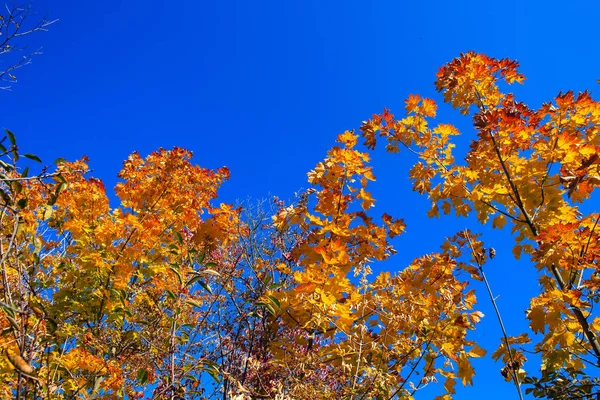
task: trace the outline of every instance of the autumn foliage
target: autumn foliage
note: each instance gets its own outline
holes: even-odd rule
[[[517,63],[468,52],[439,69],[435,86],[446,102],[472,120],[476,136],[459,163],[453,153],[459,130],[451,124],[434,122],[437,106],[433,100],[412,94],[406,101],[406,115],[397,119],[388,109],[361,124],[360,134],[348,131],[338,136],[336,144],[308,175],[309,188],[289,205],[277,199],[254,208],[217,203],[219,188],[230,175],[227,169],[210,170],[193,165],[190,152],[182,149],[159,150],[144,158],[134,152],[124,163],[115,191],[118,200],[112,208],[102,181],[89,176],[87,160],[58,161],[53,169],[30,175],[22,165],[15,137],[8,130],[0,166],[1,224],[0,397],[47,399],[95,398],[210,399],[410,399],[426,386],[435,385],[439,400],[451,398],[456,386],[477,384],[472,360],[487,353],[468,336],[483,316],[477,308],[473,281],[485,281],[485,265],[496,253],[483,245],[479,235],[466,229],[445,240],[437,253],[423,255],[395,272],[373,273],[372,266],[393,256],[392,239],[405,231],[404,222],[396,216],[373,212],[371,150],[382,141],[389,152],[407,151],[416,160],[409,172],[415,190],[431,201],[430,217],[474,215],[482,223],[514,233],[514,257],[528,256],[538,272],[540,293],[525,311],[531,330],[515,336],[504,335],[490,356],[499,362],[499,377],[536,396],[563,399],[597,392],[600,320],[591,313],[600,298],[598,214],[578,205],[591,201],[594,189],[600,185],[600,105],[587,93],[562,93],[535,111],[503,91],[507,84],[524,82]],[[526,363],[530,352],[536,353],[541,365]]]

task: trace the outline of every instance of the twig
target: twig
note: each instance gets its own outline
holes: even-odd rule
[[[517,365],[514,360],[508,337],[501,316],[500,312],[494,297],[489,283],[483,270],[483,265],[478,254],[475,251],[472,240],[467,230],[465,230],[464,234],[468,241],[474,258],[478,266],[479,271],[483,279],[498,320],[501,329],[503,334],[503,339],[511,361],[511,367],[510,369],[513,380],[517,389],[520,400],[523,400],[523,395],[521,389],[520,383],[515,366]]]

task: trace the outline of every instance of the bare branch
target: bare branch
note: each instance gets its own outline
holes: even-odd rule
[[[14,74],[15,71],[31,63],[32,58],[36,55],[41,54],[40,48],[29,52],[26,45],[21,44],[21,38],[32,34],[36,32],[47,31],[49,26],[58,20],[51,20],[45,15],[38,19],[31,20],[36,14],[32,9],[32,1],[24,5],[5,6],[5,12],[0,14],[0,56],[5,56],[0,62],[0,81],[8,83],[0,86],[1,90],[10,90],[12,84],[17,82],[17,78]],[[18,53],[26,53],[23,55]]]

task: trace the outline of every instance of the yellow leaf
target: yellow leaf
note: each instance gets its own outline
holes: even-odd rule
[[[454,388],[455,384],[456,386],[456,382],[455,380],[451,378],[447,378],[444,384],[444,388],[448,393],[452,394],[456,393],[456,390]]]
[[[476,358],[483,357],[487,353],[486,350],[476,345],[469,351],[469,356]]]
[[[18,370],[24,373],[29,374],[33,373],[33,369],[17,352],[13,352],[9,350],[5,350],[8,359],[13,366]]]
[[[451,205],[448,201],[442,203],[442,209],[445,215],[449,214],[451,209]]]
[[[471,365],[471,364],[464,353],[458,358],[458,367],[457,378],[461,379],[464,386],[473,384],[472,378],[475,374],[475,372]]]
[[[406,113],[410,113],[414,112],[417,106],[420,101],[420,97],[421,96],[417,95],[410,94],[408,99],[405,100],[406,106]]]
[[[501,195],[505,195],[509,193],[509,191],[507,187],[503,185],[497,184],[495,184],[493,189],[494,193]]]
[[[476,311],[470,314],[469,315],[469,320],[473,323],[478,323],[484,316],[484,314],[483,313],[479,311]]]
[[[356,197],[362,200],[363,200],[361,205],[364,210],[366,210],[374,206],[374,204],[375,200],[372,198],[370,193],[361,188],[359,193]]]
[[[512,252],[515,259],[519,260],[521,255],[522,250],[522,246],[518,245],[516,245],[515,247],[514,245]]]
[[[465,302],[468,309],[471,309],[474,304],[476,303],[476,299],[475,290],[470,290],[465,296]]]
[[[430,117],[435,117],[436,113],[437,106],[435,102],[434,101],[430,99],[424,98],[422,101],[421,105],[419,108],[419,113],[420,113],[425,116]]]
[[[495,217],[492,222],[492,227],[495,228],[502,229],[506,223],[506,219],[504,215],[500,214]]]
[[[430,210],[428,211],[427,216],[431,218],[435,217],[439,218],[440,217],[439,213],[439,209],[437,203],[433,203],[433,204]]]
[[[346,131],[342,134],[338,135],[338,137],[337,141],[344,144],[347,149],[351,149],[352,148],[357,144],[358,140],[358,136],[352,131]]]
[[[523,333],[518,336],[509,336],[508,340],[510,344],[524,344],[529,343],[532,341],[526,333]]]
[[[590,144],[589,144],[585,146],[584,146],[579,149],[579,154],[584,157],[588,157],[592,155],[596,154],[596,149],[594,145]]]
[[[53,210],[52,206],[48,205],[46,205],[44,209],[43,218],[43,220],[47,220],[52,216]]]
[[[527,318],[531,321],[530,326],[535,333],[544,333],[545,329],[546,319],[546,313],[542,306],[538,306],[533,308],[528,311]]]

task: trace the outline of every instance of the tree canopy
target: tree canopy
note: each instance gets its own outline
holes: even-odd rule
[[[562,92],[535,110],[506,92],[506,85],[525,81],[515,61],[468,52],[441,67],[434,83],[446,102],[472,121],[475,134],[467,152],[456,159],[454,139],[461,134],[454,125],[436,121],[436,102],[418,95],[409,95],[400,119],[387,109],[361,124],[360,130],[341,133],[325,158],[308,173],[309,188],[287,203],[276,198],[255,207],[218,203],[218,189],[229,176],[228,168],[206,169],[191,163],[192,153],[180,148],[160,149],[145,157],[134,153],[124,162],[115,191],[119,204],[111,207],[102,181],[90,175],[87,159],[61,160],[32,174],[37,156],[21,153],[14,134],[7,130],[0,165],[0,308],[0,396],[37,399],[74,398],[232,399],[289,398],[407,399],[418,397],[421,387],[437,385],[438,399],[451,399],[457,385],[479,384],[471,360],[490,354],[499,364],[499,377],[515,384],[516,392],[557,399],[588,398],[598,393],[600,319],[592,311],[600,298],[598,214],[579,206],[593,201],[593,190],[600,185],[600,105],[587,93]],[[480,223],[511,231],[515,238],[514,257],[528,256],[538,272],[539,295],[531,299],[526,315],[531,330],[512,337],[505,332],[496,349],[485,349],[468,336],[484,315],[477,308],[476,294],[495,302],[484,270],[496,251],[483,243],[475,225],[445,239],[437,253],[425,254],[393,272],[373,273],[373,265],[394,256],[391,240],[406,229],[402,217],[374,212],[369,184],[376,179],[370,160],[377,143],[383,141],[389,153],[408,152],[416,160],[409,172],[414,189],[431,201],[430,218],[474,215]],[[476,293],[472,282],[483,280],[490,292]],[[527,362],[533,352],[542,365]]]

